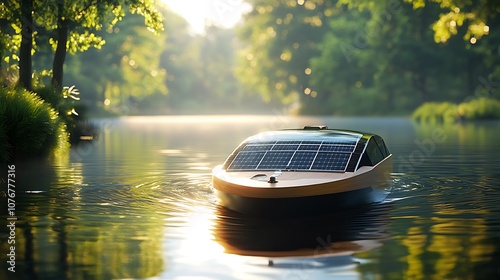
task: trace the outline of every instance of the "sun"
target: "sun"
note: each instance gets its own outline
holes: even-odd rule
[[[162,0],[172,11],[182,16],[191,26],[194,32],[200,34],[204,33],[205,25],[208,23],[226,28],[230,28],[240,21],[243,14],[249,11],[251,8],[249,4],[242,0]]]

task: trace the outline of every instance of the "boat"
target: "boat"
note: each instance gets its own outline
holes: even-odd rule
[[[247,138],[231,153],[224,163],[213,168],[212,173],[213,189],[219,205],[243,214],[263,216],[304,215],[328,213],[383,201],[391,190],[392,156],[380,135],[348,130],[330,129],[326,126],[306,126],[301,129],[291,129],[263,132]]]

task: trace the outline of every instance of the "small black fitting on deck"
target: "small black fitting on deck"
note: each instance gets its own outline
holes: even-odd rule
[[[268,179],[268,183],[276,183],[279,181],[277,181],[275,176],[271,176],[269,180]]]

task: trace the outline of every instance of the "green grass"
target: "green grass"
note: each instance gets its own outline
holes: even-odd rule
[[[2,148],[0,151],[0,161],[7,161],[19,158],[27,158],[46,157],[58,150],[68,149],[68,136],[64,122],[61,121],[56,111],[47,103],[35,94],[22,89],[12,88],[0,87],[0,144]]]
[[[428,102],[420,105],[413,113],[411,118],[419,122],[434,123],[448,123],[460,121],[483,120],[500,119],[500,101],[496,99],[483,97],[481,98],[477,98],[457,104],[446,102]]]

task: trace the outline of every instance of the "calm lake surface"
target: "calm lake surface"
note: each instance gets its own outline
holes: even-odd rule
[[[490,122],[443,126],[417,125],[404,118],[341,118],[287,117],[278,114],[271,116],[209,116],[135,117],[95,120],[102,130],[99,140],[74,146],[70,158],[56,163],[16,163],[16,186],[15,273],[8,271],[6,262],[10,244],[6,243],[9,232],[3,225],[0,245],[2,265],[0,279],[442,279],[500,279],[500,122]],[[317,217],[270,220],[240,216],[217,206],[211,190],[211,169],[222,162],[244,138],[262,131],[287,128],[297,128],[312,124],[324,124],[331,128],[343,128],[377,133],[383,137],[394,156],[393,191],[385,202],[360,209]],[[1,182],[1,220],[7,225],[6,182]]]

